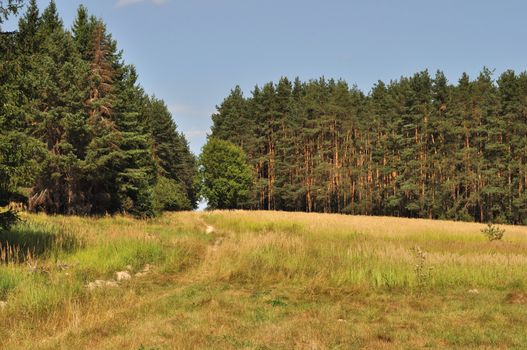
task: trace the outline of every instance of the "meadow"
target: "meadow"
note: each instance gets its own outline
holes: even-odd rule
[[[121,216],[89,218],[23,214],[23,222],[0,235],[0,349],[324,349],[524,349],[527,339],[527,227],[506,226],[503,240],[491,242],[481,233],[484,224],[393,218],[274,212],[217,211],[170,213],[156,219],[143,221]],[[130,278],[117,281],[116,272],[125,272]]]

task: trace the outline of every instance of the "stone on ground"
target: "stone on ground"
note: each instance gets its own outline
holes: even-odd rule
[[[132,277],[128,271],[119,271],[121,272],[116,272],[116,280],[119,281],[130,280]]]

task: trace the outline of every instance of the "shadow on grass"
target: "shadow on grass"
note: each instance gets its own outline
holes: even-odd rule
[[[49,225],[39,225],[29,222],[22,222],[8,230],[0,231],[0,264],[22,263],[37,258],[43,258],[56,257],[61,253],[67,253],[75,251],[83,246],[83,242],[73,235],[60,228]]]

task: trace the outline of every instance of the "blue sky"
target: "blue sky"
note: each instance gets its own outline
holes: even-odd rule
[[[85,4],[91,13],[103,19],[123,50],[125,60],[137,66],[141,82],[146,91],[166,101],[180,130],[186,134],[195,153],[199,153],[211,125],[210,114],[237,83],[248,94],[256,85],[285,76],[306,80],[319,77],[342,78],[367,92],[378,79],[387,81],[428,68],[432,72],[441,68],[451,81],[456,81],[464,70],[474,77],[485,65],[499,73],[509,68],[519,71],[527,70],[527,27],[525,23],[527,0],[398,0],[316,0],[83,0],[57,0],[57,5],[66,25],[70,27],[79,3]],[[47,0],[38,0],[41,8],[46,6]]]

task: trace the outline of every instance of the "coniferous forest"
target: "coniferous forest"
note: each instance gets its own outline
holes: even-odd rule
[[[218,108],[213,120],[212,137],[227,140],[243,148],[253,169],[254,183],[251,199],[245,206],[255,209],[381,215],[527,224],[527,73],[505,72],[495,79],[490,69],[484,69],[474,80],[464,73],[456,84],[449,83],[442,71],[432,75],[425,71],[387,83],[380,81],[366,94],[342,81],[321,79],[305,82],[283,78],[278,82],[255,88],[250,97],[244,97],[240,88],[236,87]]]
[[[137,82],[138,76],[134,66],[125,63],[116,43],[101,20],[90,15],[85,7],[80,6],[72,28],[65,28],[53,0],[41,13],[35,0],[31,0],[19,22],[18,31],[1,33],[0,41],[0,198],[3,206],[9,201],[25,199],[30,210],[58,214],[94,215],[109,213],[126,213],[141,217],[150,217],[163,210],[194,209],[197,203],[194,181],[197,170],[196,161],[183,134],[179,133],[164,102],[145,93]],[[9,13],[20,9],[20,1],[10,0],[2,4],[2,21]]]
[[[225,174],[213,175],[222,179],[212,179],[205,168],[219,159],[209,152],[202,159],[201,183],[198,172],[198,161],[190,151],[185,137],[178,131],[164,102],[146,93],[138,84],[138,76],[134,66],[125,63],[117,44],[101,20],[90,15],[85,7],[80,7],[72,27],[65,28],[53,1],[42,11],[30,0],[16,30],[0,34],[0,202],[27,201],[28,210],[60,214],[93,215],[119,212],[147,218],[165,210],[182,210],[196,208],[200,193],[227,200],[225,208],[237,208],[398,216],[527,224],[527,73],[505,72],[498,76],[485,67],[475,79],[465,74],[453,85],[440,70],[433,77],[427,70],[387,83],[380,81],[367,94],[341,80],[324,79],[307,81],[282,79],[255,88],[250,97],[245,97],[239,87],[232,90],[213,116],[211,139],[229,141],[243,150],[244,155],[226,145],[204,149],[217,149],[226,160],[236,157],[235,165],[246,156],[252,175],[251,186],[235,195],[229,185],[248,178],[245,165],[230,178]],[[1,21],[20,6],[20,0],[1,1]],[[210,191],[205,183],[217,180],[221,191]]]

